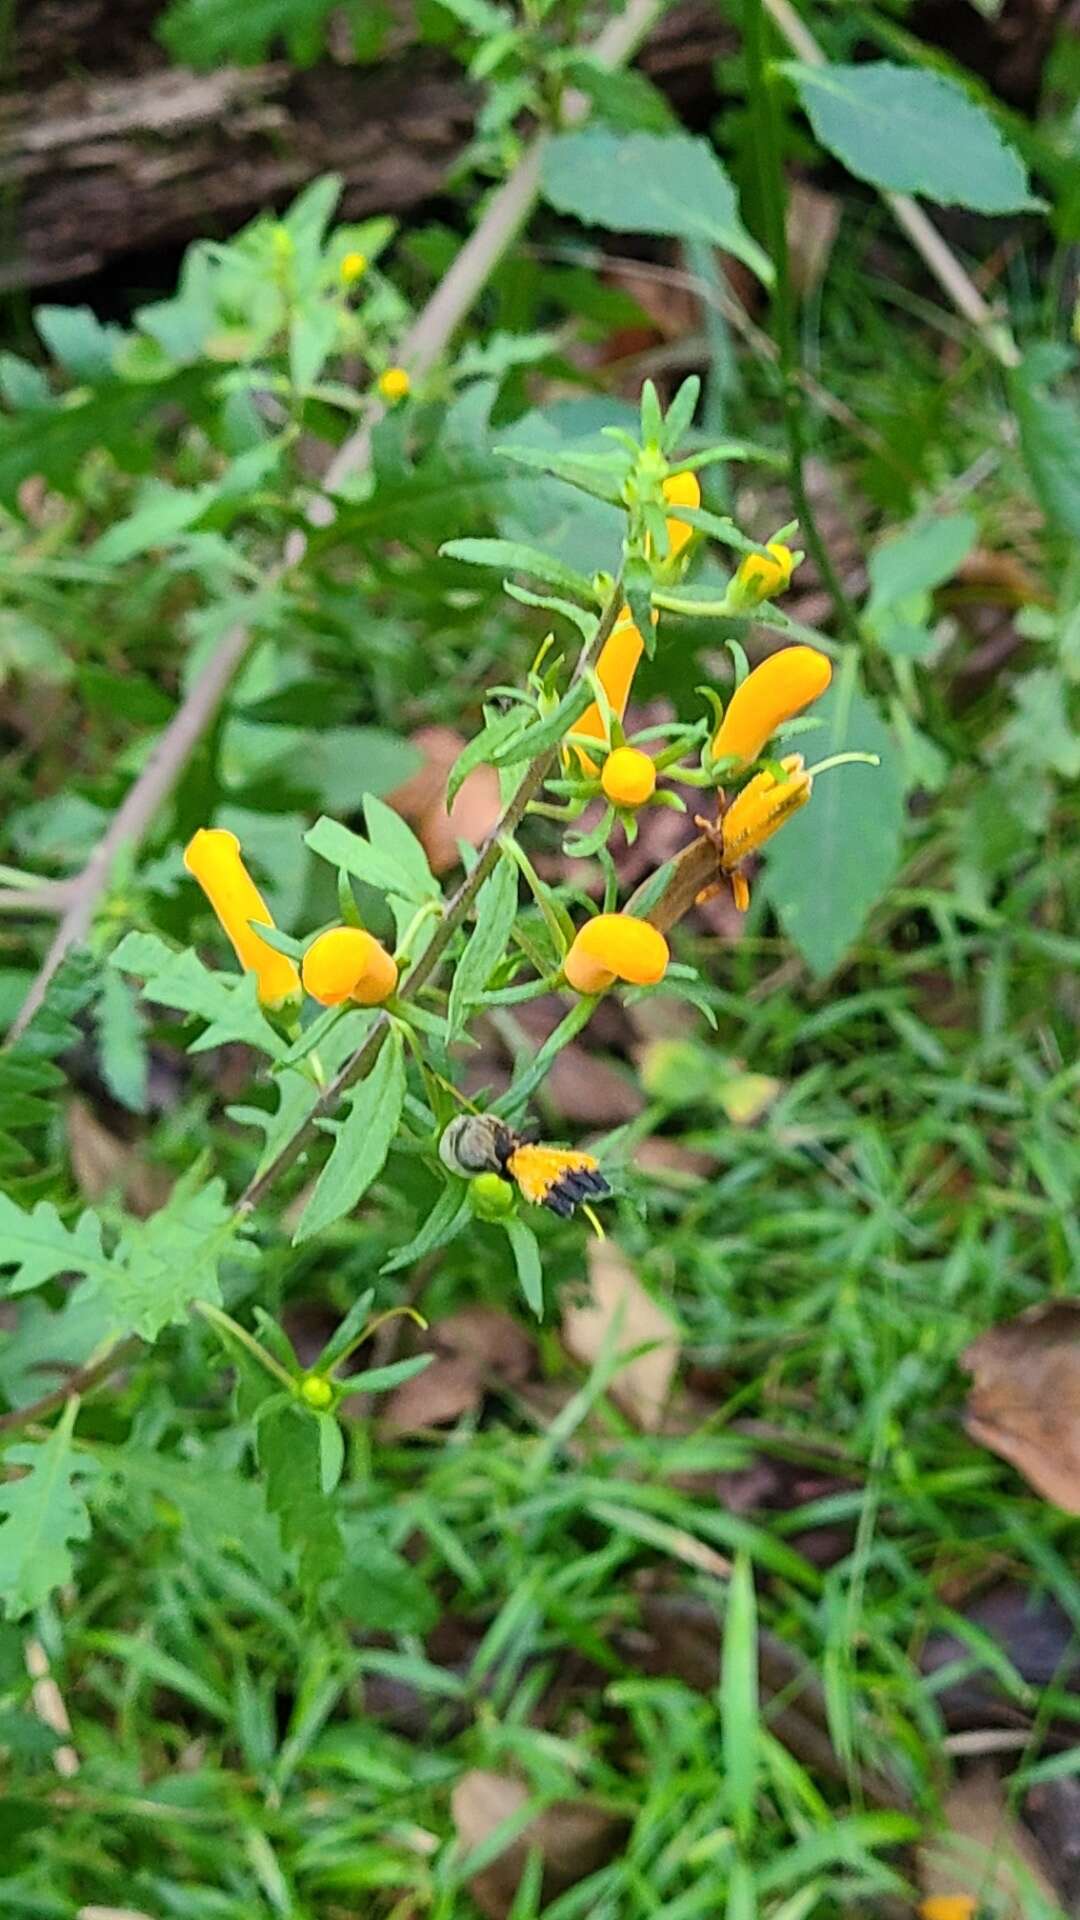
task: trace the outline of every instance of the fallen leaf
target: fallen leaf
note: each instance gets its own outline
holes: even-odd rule
[[[515,1384],[526,1377],[531,1370],[535,1356],[535,1344],[524,1328],[507,1314],[492,1308],[473,1305],[432,1324],[429,1337],[437,1352],[467,1357],[485,1374]]]
[[[981,1335],[962,1355],[962,1363],[975,1379],[965,1412],[965,1422],[970,1438],[1012,1463],[1041,1495],[1071,1514],[1080,1514],[1080,1303],[1063,1301],[1038,1307]]]
[[[471,1877],[469,1884],[474,1901],[488,1920],[504,1920],[510,1910],[530,1852],[537,1849],[542,1859],[542,1902],[546,1903],[608,1863],[619,1849],[627,1830],[627,1820],[587,1800],[557,1801],[535,1816],[495,1859]],[[489,1838],[496,1828],[525,1807],[531,1796],[527,1786],[515,1778],[473,1769],[459,1780],[451,1794],[451,1808],[460,1847],[468,1855]]]
[[[545,1083],[545,1094],[559,1113],[582,1126],[609,1128],[624,1124],[639,1115],[645,1104],[643,1092],[635,1080],[579,1043],[571,1042],[556,1058]]]
[[[944,1828],[918,1850],[919,1883],[929,1903],[970,1898],[979,1910],[990,1906],[999,1920],[1030,1920],[1032,1894],[1045,1899],[1053,1910],[1059,1898],[1035,1841],[1008,1809],[999,1777],[991,1766],[981,1766],[955,1784],[943,1802]]]
[[[679,1333],[673,1318],[645,1291],[623,1253],[609,1240],[588,1243],[588,1298],[585,1303],[567,1306],[562,1319],[562,1338],[569,1352],[582,1364],[590,1367],[601,1353],[618,1316],[618,1352],[622,1355],[650,1342],[649,1350],[624,1363],[615,1374],[610,1387],[611,1396],[641,1429],[654,1432],[660,1426],[679,1355]]]
[[[172,1181],[163,1169],[147,1164],[140,1156],[137,1147],[115,1134],[101,1121],[88,1103],[78,1098],[71,1098],[66,1113],[69,1150],[76,1182],[85,1199],[94,1204],[111,1193],[120,1192],[129,1211],[141,1218],[149,1217],[165,1204],[172,1187]]]
[[[700,1182],[714,1172],[717,1164],[715,1157],[709,1153],[685,1146],[681,1141],[655,1136],[641,1142],[633,1155],[633,1164],[638,1171],[646,1173],[659,1181],[677,1185],[690,1181]]]
[[[478,1305],[432,1324],[418,1350],[433,1352],[437,1356],[428,1368],[402,1383],[389,1396],[379,1424],[383,1434],[405,1434],[448,1423],[478,1408],[490,1386],[500,1381],[516,1385],[531,1372],[536,1350],[528,1334],[507,1315]]]
[[[385,1435],[414,1433],[456,1420],[479,1405],[483,1392],[481,1370],[466,1356],[446,1356],[437,1359],[422,1372],[403,1382],[393,1390],[380,1418],[380,1432]]]
[[[425,756],[420,770],[388,796],[389,804],[415,828],[434,873],[440,874],[460,863],[459,840],[477,847],[486,838],[498,820],[501,810],[498,775],[492,767],[478,767],[466,777],[448,813],[445,802],[448,773],[466,743],[464,736],[445,726],[419,728],[410,737],[410,743]]]

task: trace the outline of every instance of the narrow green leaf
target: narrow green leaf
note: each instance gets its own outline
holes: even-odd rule
[[[492,712],[481,732],[473,737],[459,755],[450,771],[447,782],[446,803],[448,810],[470,772],[480,765],[493,763],[492,757],[497,750],[518,733],[522,732],[528,724],[528,709],[521,705],[516,705],[506,713]]]
[[[319,1444],[320,1488],[325,1497],[333,1494],[341,1478],[345,1456],[345,1444],[341,1427],[336,1417],[330,1411],[315,1413]]]
[[[304,836],[305,842],[310,849],[337,869],[342,869],[376,889],[420,904],[429,894],[417,893],[416,883],[409,870],[386,846],[376,846],[329,817],[322,814]]]
[[[334,1134],[334,1146],[296,1228],[293,1244],[301,1244],[334,1223],[354,1207],[382,1169],[399,1124],[406,1088],[402,1041],[397,1031],[390,1031],[368,1076],[343,1097],[348,1109],[345,1120],[322,1124]]]
[[[507,572],[522,572],[530,574],[579,597],[588,604],[595,604],[596,596],[591,582],[550,554],[522,543],[488,538],[468,538],[448,541],[439,550],[443,556],[479,566],[492,568]]]
[[[431,870],[426,853],[421,843],[401,816],[376,795],[369,793],[364,796],[364,816],[371,844],[391,861],[400,874],[408,880],[408,891],[405,897],[420,902],[427,898],[439,898],[441,890]]]
[[[395,1272],[418,1261],[429,1253],[449,1243],[471,1217],[468,1201],[461,1182],[455,1181],[444,1187],[432,1210],[414,1237],[387,1260],[379,1271],[384,1275]]]
[[[543,720],[536,723],[495,750],[492,763],[501,768],[515,765],[557,745],[594,700],[593,690],[587,681],[580,680],[573,683],[555,709]]]
[[[492,972],[505,952],[515,920],[518,904],[518,871],[504,856],[484,884],[477,898],[475,924],[452,979],[447,1018],[447,1039],[452,1040],[462,1027],[470,1009],[479,1001]]]
[[[277,1516],[284,1550],[297,1553],[302,1586],[309,1595],[316,1595],[325,1583],[341,1574],[344,1561],[344,1544],[333,1505],[322,1489],[320,1434],[314,1418],[291,1404],[284,1404],[257,1422],[257,1442],[259,1465],[266,1476],[268,1508]]]
[[[117,970],[105,970],[101,980],[101,991],[94,1008],[94,1018],[98,1036],[102,1076],[114,1097],[132,1112],[146,1112],[149,1060],[143,1022],[134,993],[127,982]]]
[[[1022,453],[1044,513],[1075,539],[1080,539],[1080,410],[1070,393],[1053,390],[1049,383],[1051,355],[1036,349],[1010,378],[1010,395],[1018,421]]]
[[[512,1249],[519,1281],[526,1302],[538,1319],[542,1319],[544,1307],[543,1278],[539,1248],[534,1232],[522,1220],[508,1219],[503,1224]]]
[[[749,1848],[755,1828],[759,1760],[758,1657],[755,1595],[751,1561],[744,1551],[737,1558],[729,1586],[724,1626],[720,1689],[721,1725],[725,1784],[736,1834],[743,1849]]]

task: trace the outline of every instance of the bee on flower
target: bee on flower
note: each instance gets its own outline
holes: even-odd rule
[[[553,1147],[536,1141],[529,1132],[518,1132],[491,1113],[464,1114],[449,1123],[439,1141],[439,1155],[445,1167],[478,1187],[475,1210],[487,1219],[500,1218],[510,1210],[506,1199],[492,1183],[493,1175],[508,1192],[514,1185],[529,1204],[544,1206],[564,1218],[570,1218],[579,1205],[608,1196],[611,1190],[594,1157],[588,1153]]]

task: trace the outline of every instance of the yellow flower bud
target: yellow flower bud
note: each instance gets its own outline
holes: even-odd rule
[[[828,657],[811,647],[799,645],[777,651],[753,670],[733,694],[712,742],[713,759],[733,757],[739,770],[755,761],[776,729],[821,696],[830,684],[833,669]]]
[[[393,366],[384,371],[379,377],[377,383],[378,390],[384,400],[392,404],[406,397],[410,393],[411,381],[408,373],[403,367]]]
[[[773,542],[768,545],[766,554],[746,554],[738,567],[733,584],[738,598],[745,604],[758,604],[785,591],[789,586],[796,562],[793,552],[783,543]]]
[[[272,948],[249,924],[252,920],[273,927],[272,917],[264,899],[244,866],[238,838],[226,829],[198,829],[185,850],[183,863],[204,891],[244,970],[256,973],[260,1003],[273,1007],[300,995],[300,977],[294,961]]]
[[[333,1402],[334,1394],[332,1385],[325,1377],[317,1374],[307,1374],[300,1383],[300,1396],[308,1407],[315,1411],[326,1411]]]
[[[722,818],[721,827],[723,845],[721,865],[727,872],[772,836],[792,813],[808,802],[812,788],[812,777],[805,769],[802,755],[792,754],[780,761],[785,777],[779,781],[771,771],[764,770],[751,779],[736,797]]]
[[[348,251],[342,259],[339,268],[339,278],[343,286],[348,288],[356,284],[364,274],[368,265],[366,256],[361,251]]]
[[[670,958],[667,940],[649,922],[624,913],[600,914],[586,922],[577,934],[564,962],[565,979],[572,988],[582,994],[595,994],[606,990],[616,979],[634,985],[651,985],[663,980]]]
[[[948,1895],[934,1895],[923,1900],[918,1907],[919,1920],[974,1920],[979,1904],[971,1894],[960,1893]]]
[[[647,754],[634,747],[622,747],[614,750],[605,761],[601,777],[602,790],[612,804],[625,808],[638,808],[651,798],[656,788],[656,771],[654,763]]]
[[[669,476],[663,483],[662,490],[668,504],[688,506],[694,509],[701,508],[701,491],[697,473],[690,471]],[[693,537],[694,528],[673,515],[666,520],[666,528],[670,557],[676,557]]]
[[[304,954],[302,965],[303,987],[321,1005],[334,1006],[349,1000],[366,1007],[381,1004],[392,994],[397,984],[398,970],[393,959],[373,936],[358,928],[342,926],[328,930],[315,939]]]

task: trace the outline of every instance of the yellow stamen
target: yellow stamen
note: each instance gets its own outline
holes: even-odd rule
[[[569,985],[581,994],[595,994],[606,990],[617,979],[635,985],[654,985],[663,979],[670,957],[667,941],[661,933],[648,922],[623,913],[601,914],[586,922],[577,934],[564,962],[564,974]]]
[[[300,995],[300,977],[294,961],[274,949],[248,924],[253,920],[272,927],[274,923],[266,902],[245,868],[237,836],[226,829],[198,829],[185,850],[184,865],[200,885],[230,942],[243,969],[256,973],[260,1003],[273,1007]]]
[[[799,645],[779,650],[756,667],[733,693],[711,746],[714,759],[733,757],[740,769],[753,763],[778,727],[795,716],[825,692],[832,678],[832,666],[826,655],[809,646]]]
[[[373,936],[358,928],[343,926],[331,929],[318,936],[305,953],[302,964],[303,986],[309,995],[324,1006],[334,1006],[348,1000],[364,1006],[379,1005],[397,988],[398,969],[393,959]]]
[[[780,761],[785,777],[779,781],[768,769],[757,774],[736,797],[721,821],[722,843],[721,867],[726,871],[733,869],[740,861],[767,841],[793,812],[798,810],[809,800],[812,788],[812,777],[806,772],[802,756],[794,754]]]

